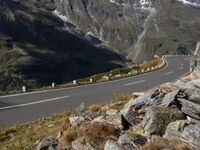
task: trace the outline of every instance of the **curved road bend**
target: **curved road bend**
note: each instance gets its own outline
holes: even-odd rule
[[[129,93],[136,92],[140,92],[166,82],[172,81],[189,71],[189,57],[183,56],[170,56],[166,57],[168,65],[163,69],[141,75],[131,77],[114,81],[103,83],[96,84],[77,87],[72,88],[58,89],[46,91],[38,92],[27,93],[15,95],[5,96],[0,97],[0,127],[5,127],[24,122],[36,120],[43,117],[47,117],[52,115],[58,113],[74,108],[80,105],[83,101],[86,105],[108,101],[112,98],[113,94],[120,92]]]

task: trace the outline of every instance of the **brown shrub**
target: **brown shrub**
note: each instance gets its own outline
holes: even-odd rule
[[[107,123],[92,123],[87,125],[82,129],[82,133],[86,133],[85,134],[89,141],[91,141],[95,143],[104,142],[108,139],[110,138],[114,139],[118,137],[119,135],[119,129],[115,128],[115,126]]]
[[[69,117],[66,117],[61,124],[60,129],[60,131],[65,131],[70,125]]]
[[[97,105],[92,105],[88,107],[88,111],[93,112],[91,113],[95,113],[99,111],[105,104],[95,104]]]
[[[152,142],[145,144],[142,148],[142,150],[159,150],[163,149],[178,150],[189,150],[186,144],[180,141],[173,140],[172,142],[172,140],[168,140],[161,137],[155,137]]]
[[[112,97],[111,103],[119,102],[124,101],[126,102],[133,98],[133,97],[134,96],[123,93],[116,93],[118,94],[114,94],[113,99]]]
[[[79,136],[79,131],[78,127],[74,126],[72,126],[68,128],[63,134],[62,141],[61,139],[61,144],[69,144],[73,141],[77,139]]]

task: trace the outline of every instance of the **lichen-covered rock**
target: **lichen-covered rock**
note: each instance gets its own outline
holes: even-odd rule
[[[119,144],[116,142],[112,140],[108,140],[105,145],[104,148],[104,150],[122,150]]]
[[[185,140],[184,141],[188,142],[192,145],[196,147],[200,147],[200,124],[191,124],[187,126],[186,126],[183,132],[182,133],[181,138]]]
[[[184,92],[188,97],[188,100],[193,102],[196,103],[200,104],[200,89],[185,89]]]
[[[40,141],[38,145],[36,146],[35,150],[47,150],[51,148],[52,149],[56,149],[58,145],[58,141],[55,137],[51,136],[49,136],[49,137],[44,139]]]
[[[193,149],[198,149],[200,146],[200,124],[194,123],[190,123],[192,122],[185,120],[181,120],[183,121],[179,121],[173,122],[171,123],[167,126],[166,131],[163,137],[171,139],[179,139],[189,144],[189,146]]]
[[[134,99],[133,99],[127,103],[121,111],[121,113],[128,122],[132,125],[134,124],[135,120],[136,119],[137,119],[133,110],[144,110],[150,107],[156,106],[160,105],[165,94],[161,91],[159,90],[155,90],[157,91],[150,92],[140,96],[138,98]]]
[[[177,101],[180,103],[181,107],[181,111],[189,116],[190,116],[196,119],[200,120],[200,104],[194,103],[185,99],[178,99]]]
[[[143,136],[139,135],[133,135],[131,136],[127,134],[122,134],[118,139],[118,141],[117,141],[121,146],[123,149],[124,150],[140,149],[142,145],[145,145],[143,144],[147,143],[147,139]]]
[[[175,90],[166,94],[163,99],[161,103],[161,106],[167,107],[172,105],[176,105],[175,101],[174,101],[179,91],[179,89],[178,89],[176,90]]]
[[[155,108],[150,108],[146,113],[142,123],[142,127],[145,132],[145,133],[150,134],[156,134],[163,135],[166,128],[169,123],[177,120],[184,119],[184,115],[176,108],[172,108],[158,107],[153,107]]]
[[[182,133],[185,127],[191,123],[191,121],[187,120],[177,120],[179,121],[171,122],[166,128],[166,130],[164,135],[162,136],[165,138],[170,138],[179,139],[181,137],[181,133]]]
[[[92,120],[93,118],[92,114],[88,112],[80,111],[78,112],[77,112],[69,117],[69,122],[70,120],[71,125],[75,125],[82,122],[87,122]]]

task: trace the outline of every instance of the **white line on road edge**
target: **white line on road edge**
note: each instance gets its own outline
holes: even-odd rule
[[[141,83],[146,82],[146,80],[140,80],[142,81],[138,81],[131,83],[126,84],[123,86],[128,86]]]
[[[60,97],[49,99],[39,101],[33,102],[22,104],[10,106],[0,108],[0,110],[4,110],[14,108],[26,106],[37,104],[42,103],[53,101],[55,101],[61,99],[68,98],[71,96],[62,96],[64,97]]]
[[[173,71],[169,72],[164,74],[167,75],[169,75],[175,72]]]

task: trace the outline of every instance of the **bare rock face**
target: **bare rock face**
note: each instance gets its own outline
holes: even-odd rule
[[[145,132],[149,134],[154,134],[163,135],[167,126],[169,123],[177,120],[184,119],[184,115],[176,108],[169,108],[159,107],[155,107],[153,108],[148,110],[146,113],[142,123],[142,127]]]
[[[200,105],[198,103],[194,103],[185,99],[178,99],[179,102],[181,106],[182,104],[181,111],[189,116],[190,116],[196,119],[200,120]]]

